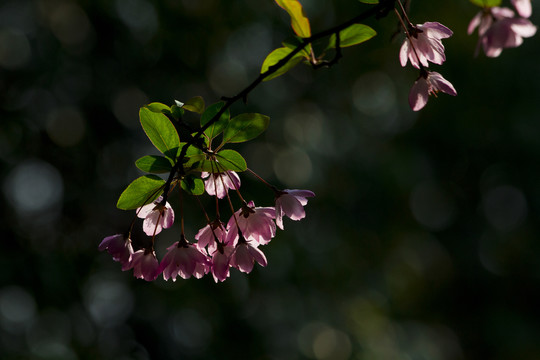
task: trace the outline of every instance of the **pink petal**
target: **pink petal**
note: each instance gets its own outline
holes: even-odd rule
[[[399,55],[401,66],[404,67],[406,66],[409,55],[409,40],[407,39],[405,39],[400,49],[400,53]]]
[[[145,235],[151,236],[156,235],[160,233],[162,229],[161,220],[161,215],[159,211],[153,211],[146,217],[143,223],[143,231],[147,234]],[[160,221],[158,223],[158,217]]]
[[[410,91],[409,98],[409,104],[413,111],[418,111],[422,109],[427,103],[429,96],[429,87],[426,80],[423,77],[417,80],[416,80]]]
[[[470,22],[468,26],[467,32],[470,36],[473,33],[477,26],[478,27],[480,25],[483,14],[483,12],[478,12],[473,18]]]
[[[529,18],[532,14],[532,7],[531,0],[512,0],[512,3],[521,17],[525,18]]]
[[[445,93],[454,96],[458,95],[457,94],[457,92],[452,84],[447,80],[440,74],[436,72],[430,72],[428,76],[429,80],[432,84],[434,88]]]

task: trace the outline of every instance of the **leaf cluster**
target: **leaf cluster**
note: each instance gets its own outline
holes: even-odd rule
[[[269,124],[269,117],[258,113],[244,113],[231,118],[229,109],[224,109],[226,102],[219,102],[206,107],[203,97],[197,96],[182,103],[178,101],[171,107],[161,103],[151,103],[141,108],[139,114],[141,126],[151,142],[162,155],[145,155],[134,163],[140,170],[149,173],[134,180],[123,192],[118,200],[117,207],[124,210],[135,209],[154,200],[170,186],[180,185],[181,189],[192,195],[201,195],[205,190],[201,172],[216,173],[228,171],[242,172],[247,169],[246,161],[238,151],[223,148],[228,144],[241,143],[254,139],[265,131]],[[185,110],[200,115],[200,129],[192,134],[188,141],[182,142],[175,124],[181,123]],[[155,174],[164,174],[169,172],[170,184]],[[213,147],[214,140],[219,144],[214,149]]]

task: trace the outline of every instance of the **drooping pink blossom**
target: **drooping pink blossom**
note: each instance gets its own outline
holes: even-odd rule
[[[143,231],[149,236],[153,236],[158,234],[164,229],[171,227],[174,221],[174,211],[167,201],[165,205],[161,205],[162,198],[161,196],[152,203],[141,207],[137,209],[137,217],[144,219],[143,226]]]
[[[122,270],[124,271],[130,268],[130,262],[133,251],[131,240],[127,237],[121,234],[116,234],[103,239],[98,248],[100,251],[107,250],[112,257],[114,261],[120,262],[122,265]]]
[[[187,279],[193,276],[197,278],[203,277],[210,269],[211,264],[207,256],[197,249],[194,244],[190,244],[184,241],[179,247],[180,242],[176,242],[166,250],[168,251],[160,263],[158,270],[158,274],[162,272],[165,280],[171,278],[175,282],[177,276]]]
[[[215,282],[224,281],[230,276],[230,258],[235,248],[231,246],[223,246],[220,244],[217,249],[214,253],[212,257],[211,264],[211,271]]]
[[[409,27],[408,32],[411,36],[406,38],[400,50],[400,62],[403,67],[410,61],[413,66],[419,69],[421,65],[428,68],[430,62],[440,65],[446,60],[444,47],[441,40],[452,36],[453,32],[445,26],[437,22],[427,22]]]
[[[255,207],[253,200],[248,203],[242,206],[243,207],[232,215],[227,225],[227,230],[226,243],[234,246],[239,238],[238,227],[246,240],[252,240],[261,245],[268,244],[275,235],[276,231],[276,225],[273,220],[275,217],[275,207]]]
[[[249,273],[251,272],[254,266],[255,261],[259,263],[263,267],[267,266],[267,260],[263,252],[253,245],[251,241],[244,241],[246,240],[238,242],[231,256],[230,261],[230,265],[236,268],[242,272]]]
[[[418,111],[426,105],[430,95],[436,95],[439,91],[455,96],[458,94],[452,84],[448,80],[444,79],[442,75],[436,72],[426,71],[421,71],[421,75],[415,82],[411,89],[409,96],[409,103],[413,111]]]
[[[207,225],[199,230],[199,232],[194,236],[197,241],[196,246],[201,251],[206,251],[203,249],[207,246],[208,254],[212,255],[216,251],[217,247],[216,239],[222,243],[225,243],[225,238],[226,234],[225,225],[221,221],[217,220]]]
[[[205,189],[208,194],[212,196],[216,195],[219,199],[223,199],[226,196],[228,189],[235,190],[240,187],[241,183],[240,179],[237,173],[233,171],[225,171],[227,172],[215,173],[202,172],[201,176],[205,181]]]
[[[276,198],[275,203],[275,213],[276,225],[283,230],[283,214],[294,220],[299,220],[305,218],[305,211],[303,207],[308,203],[307,197],[314,197],[315,195],[312,191],[306,190],[291,190],[287,189],[280,192]]]
[[[154,251],[145,250],[144,248],[133,253],[130,264],[129,268],[133,268],[133,273],[136,278],[143,279],[147,281],[151,281],[155,280],[160,273],[159,270],[159,264]]]
[[[515,8],[520,16],[524,18],[529,18],[532,14],[532,7],[531,0],[511,0],[512,4]]]
[[[514,11],[508,8],[498,7],[493,7],[477,14],[470,23],[468,29],[468,33],[471,34],[478,27],[479,40],[476,53],[481,45],[487,57],[498,57],[504,48],[511,48],[520,46],[523,42],[523,38],[533,37],[536,33],[537,29],[528,19],[520,17],[516,17]]]

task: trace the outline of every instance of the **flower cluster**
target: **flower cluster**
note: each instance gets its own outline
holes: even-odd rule
[[[137,216],[143,219],[143,231],[152,238],[152,245],[134,251],[130,235],[115,235],[104,238],[99,246],[99,250],[107,250],[115,261],[122,263],[122,270],[133,269],[134,276],[151,282],[161,274],[165,280],[171,279],[175,281],[178,276],[184,279],[192,277],[199,278],[210,272],[216,282],[225,281],[230,275],[230,268],[235,268],[242,272],[251,273],[255,262],[263,266],[267,266],[267,259],[259,247],[268,244],[276,235],[276,228],[284,229],[283,217],[286,216],[293,220],[299,220],[305,217],[304,206],[309,202],[307,198],[315,196],[313,192],[306,190],[279,190],[268,184],[275,191],[275,207],[256,207],[253,201],[247,202],[243,200],[240,209],[234,212],[226,224],[217,219],[200,229],[195,236],[196,244],[187,241],[182,229],[181,239],[169,247],[159,262],[153,247],[155,236],[165,229],[171,227],[174,221],[174,212],[171,206],[160,197],[152,203],[137,209]],[[219,199],[227,197],[230,204],[229,189],[238,191],[240,186],[240,178],[234,170],[218,173],[201,173],[205,180],[206,193]]]
[[[477,55],[481,46],[487,57],[498,57],[504,48],[512,48],[520,46],[523,42],[523,38],[531,37],[535,35],[537,28],[528,19],[532,13],[531,0],[511,0],[518,14],[516,15],[512,9],[505,7],[496,7],[486,8],[479,12],[470,22],[468,28],[468,34],[471,34],[478,28],[479,39],[476,51]]]
[[[418,111],[426,105],[430,95],[435,95],[440,91],[453,96],[458,95],[452,84],[444,78],[441,74],[427,70],[430,62],[441,66],[446,59],[444,46],[441,40],[451,37],[453,33],[449,28],[437,22],[427,22],[423,24],[413,25],[409,20],[404,8],[402,8],[404,19],[396,12],[404,29],[406,37],[401,47],[399,57],[401,64],[404,68],[409,61],[414,68],[420,69],[420,75],[415,82],[411,89],[409,96],[409,104],[413,111]],[[404,24],[406,19],[408,24]]]

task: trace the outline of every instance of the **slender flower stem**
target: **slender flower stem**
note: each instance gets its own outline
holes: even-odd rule
[[[258,179],[265,185],[275,192],[279,192],[279,190],[274,186],[269,183],[256,173],[252,170],[249,168],[247,168],[248,171]]]
[[[414,26],[408,17],[407,11],[405,9],[401,1],[402,0],[396,0],[399,5],[404,16],[409,26],[413,27]]]
[[[425,69],[421,62],[417,50],[412,41],[412,37],[407,27],[397,9],[394,9],[395,13],[397,16],[404,30],[409,41],[409,43],[414,52],[415,55],[418,61],[418,65],[419,65],[421,71]]]

